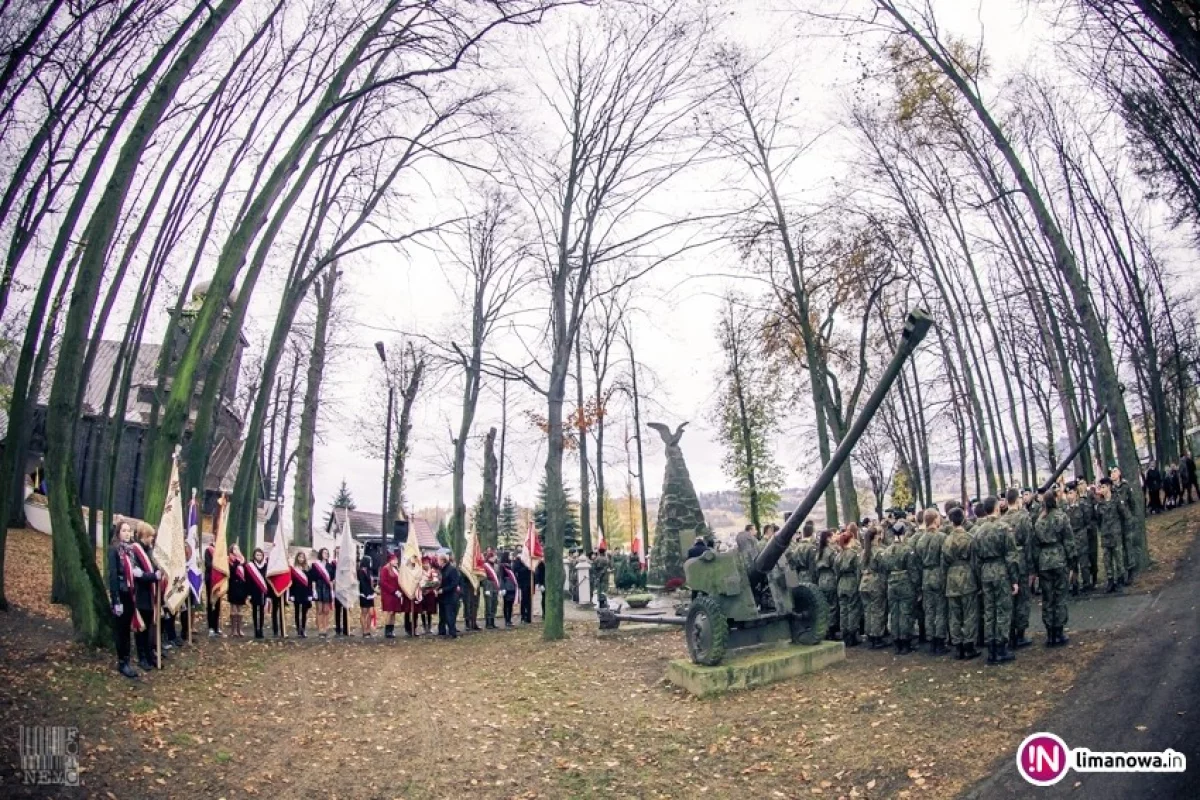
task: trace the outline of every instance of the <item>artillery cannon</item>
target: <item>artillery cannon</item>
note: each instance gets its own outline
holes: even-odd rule
[[[817,644],[827,635],[829,610],[825,598],[815,586],[802,581],[783,557],[798,529],[834,479],[878,409],[904,365],[933,324],[926,312],[916,308],[908,315],[898,349],[869,399],[808,493],[778,531],[749,565],[738,551],[718,553],[711,550],[684,563],[686,586],[696,593],[692,602],[672,616],[633,615],[607,609],[598,612],[601,629],[617,629],[622,620],[683,626],[690,657],[694,663],[713,667],[721,662],[728,648],[743,648],[780,640],[803,644]]]
[[[1106,407],[1099,409],[1095,420],[1073,448],[1055,469],[1047,481],[1038,489],[1038,493],[1045,493],[1053,487],[1058,479],[1070,466],[1089,441],[1095,434],[1104,420],[1107,411]]]

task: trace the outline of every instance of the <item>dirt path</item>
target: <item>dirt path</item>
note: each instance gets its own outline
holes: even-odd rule
[[[1000,761],[991,775],[965,796],[979,799],[1028,797],[1033,790],[1047,797],[1080,796],[1095,800],[1130,798],[1200,798],[1200,539],[1196,539],[1174,580],[1151,600],[1141,604],[1136,614],[1117,628],[1111,644],[1100,653],[1085,683],[1078,684],[1038,728],[1060,735],[1069,747],[1083,746],[1093,751],[1161,751],[1169,747],[1187,756],[1189,769],[1184,773],[1136,774],[1069,774],[1055,786],[1035,790],[1019,776],[1011,754]]]

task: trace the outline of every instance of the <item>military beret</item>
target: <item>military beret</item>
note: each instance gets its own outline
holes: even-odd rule
[[[1076,491],[1077,487],[1077,481],[1071,481],[1065,484],[1065,488],[1069,491]]]
[[[905,509],[906,513],[914,513],[916,509],[915,504],[910,504]]]
[[[1111,479],[1107,477],[1103,477],[1100,481],[1101,486],[1102,485],[1109,485],[1113,484]]]

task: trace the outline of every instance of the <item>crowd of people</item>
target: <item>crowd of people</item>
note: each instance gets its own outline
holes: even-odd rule
[[[1152,462],[1147,465],[1142,478],[1147,514],[1155,514],[1178,507],[1183,504],[1193,502],[1193,496],[1200,500],[1200,485],[1198,481],[1196,464],[1190,452],[1185,452],[1177,464],[1162,470],[1157,462]]]
[[[1012,662],[1016,649],[1032,644],[1028,636],[1032,595],[1040,592],[1047,647],[1067,645],[1068,596],[1097,589],[1102,562],[1106,591],[1115,593],[1135,579],[1137,559],[1133,549],[1134,491],[1117,470],[1091,486],[1082,476],[1041,491],[1009,489],[1003,497],[987,497],[965,505],[953,499],[940,508],[894,508],[878,523],[868,519],[818,533],[810,519],[786,556],[792,569],[821,592],[830,610],[829,637],[854,647],[865,641],[872,650],[893,645],[900,656],[914,652],[913,638],[937,655],[954,652],[957,659],[975,659],[986,646],[989,664]],[[749,529],[738,535],[736,545],[748,564],[757,556],[762,541]],[[706,543],[698,539],[688,557],[702,553]],[[766,525],[762,538],[769,538],[778,528]]]
[[[458,639],[460,617],[467,631],[516,627],[515,613],[522,624],[532,624],[533,596],[545,583],[545,565],[539,561],[532,569],[521,556],[521,549],[499,552],[490,547],[483,555],[482,574],[466,577],[448,548],[421,557],[421,580],[412,598],[401,589],[398,551],[391,551],[376,576],[367,556],[339,568],[340,548],[295,552],[284,589],[279,590],[269,577],[266,553],[258,547],[247,560],[236,543],[228,547],[228,575],[213,573],[215,546],[206,536],[203,577],[207,636],[266,639],[266,617],[271,616],[271,637],[288,637],[286,606],[291,606],[291,634],[302,639],[352,636],[349,605],[358,604],[358,635],[369,640],[381,626],[383,638],[397,638],[397,616],[408,638],[434,634],[433,621],[437,616],[437,636]],[[166,589],[164,575],[154,559],[154,529],[147,525],[118,519],[108,548],[110,590],[118,671],[129,678],[139,677],[135,665],[145,672],[158,667],[189,639],[192,611],[190,604],[171,613],[161,601]],[[339,569],[354,569],[358,595],[346,605],[336,590]],[[250,629],[244,627],[247,606],[250,611]],[[228,627],[223,629],[223,613],[228,612]],[[479,625],[481,598],[484,622]]]

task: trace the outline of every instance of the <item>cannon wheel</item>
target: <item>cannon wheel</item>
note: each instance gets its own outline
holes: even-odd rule
[[[728,623],[723,610],[719,603],[710,596],[702,595],[691,602],[685,624],[685,636],[690,656],[694,663],[706,666],[715,666],[721,662],[725,654],[728,631]]]
[[[826,599],[821,591],[813,585],[804,583],[792,588],[793,611],[790,616],[791,641],[798,644],[811,645],[819,644],[825,637],[828,631],[830,610]]]

